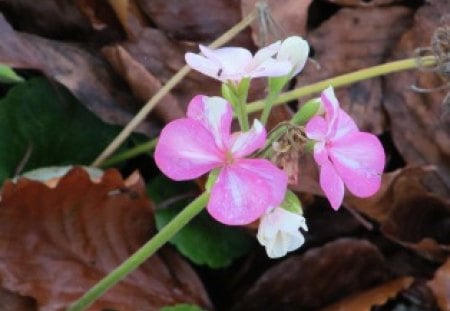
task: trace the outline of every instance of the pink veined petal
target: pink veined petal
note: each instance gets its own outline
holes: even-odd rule
[[[354,132],[359,132],[359,130],[356,124],[352,118],[342,109],[339,108],[337,114],[337,119],[336,123],[335,132],[334,133],[330,133],[330,138],[335,139],[337,139],[344,136]]]
[[[240,132],[233,134],[230,145],[230,150],[233,155],[233,158],[241,158],[251,154],[258,149],[264,146],[266,139],[266,131],[264,127],[258,120],[254,120],[253,126],[249,131],[245,132]]]
[[[277,42],[270,44],[270,45],[263,48],[258,51],[257,52],[253,58],[252,64],[256,67],[257,66],[273,56],[278,52],[281,45],[281,41],[277,41]]]
[[[272,77],[283,76],[288,74],[292,71],[292,66],[290,62],[286,61],[280,61],[270,58],[260,64],[255,67],[248,69],[249,76],[253,78],[262,77]]]
[[[231,105],[224,99],[220,97],[209,97],[201,95],[196,95],[191,101],[188,106],[187,117],[198,121],[213,135],[215,143],[219,149],[224,150],[227,146],[230,137],[231,125],[233,114]]]
[[[211,60],[220,64],[221,74],[220,72],[219,76],[235,75],[243,72],[244,68],[246,68],[251,63],[253,58],[251,53],[246,49],[238,47],[227,47],[216,49],[210,49],[200,44],[200,49],[203,54],[204,55]]]
[[[190,119],[178,119],[167,124],[162,131],[156,148],[154,157],[157,165],[164,174],[175,180],[187,180],[196,178],[215,168],[220,166],[223,162],[223,156],[216,146],[213,136],[197,121]]]
[[[376,136],[369,133],[361,132],[356,132],[343,137],[338,140],[332,142],[329,149],[329,155],[339,175],[340,175],[348,189],[356,196],[361,197],[367,197],[372,195],[379,190],[381,181],[381,175],[383,171],[385,163],[385,156],[383,148],[380,142]]]
[[[337,125],[338,112],[340,108],[339,103],[335,95],[333,87],[329,86],[328,88],[324,90],[321,94],[321,101],[324,106],[326,112],[325,119],[328,125],[328,136],[334,135]]]
[[[328,124],[324,118],[319,116],[314,116],[316,117],[311,118],[306,125],[305,130],[307,137],[311,139],[321,141],[325,140],[327,132],[328,132]]]
[[[319,142],[316,142],[314,146],[314,152],[313,154],[315,162],[319,165],[321,165],[324,163],[329,161],[328,152],[328,151],[326,148],[326,144],[323,142]]]
[[[321,188],[324,192],[330,203],[333,209],[336,210],[341,206],[343,200],[344,194],[344,184],[341,178],[338,174],[333,165],[330,161],[325,161],[320,167],[320,184]]]
[[[206,58],[203,56],[192,53],[186,53],[185,56],[185,60],[188,65],[193,69],[207,76],[211,77],[215,79],[222,80],[220,76],[218,75],[220,68],[221,70],[221,64],[210,59]]]
[[[225,166],[221,171],[218,178],[211,191],[211,196],[207,208],[212,217],[225,224],[232,225],[242,225],[250,223],[256,220],[269,209],[280,204],[284,197],[287,185],[287,177],[285,173],[276,167],[269,161],[261,159],[241,159],[230,165]]]

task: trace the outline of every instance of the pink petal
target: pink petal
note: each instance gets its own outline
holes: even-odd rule
[[[311,118],[306,125],[305,130],[307,137],[314,140],[321,141],[325,140],[326,135],[328,131],[328,124],[324,118],[319,116],[314,116],[316,117]]]
[[[188,65],[193,69],[207,76],[211,77],[215,79],[222,80],[221,77],[219,77],[218,73],[221,68],[221,64],[219,63],[206,58],[203,56],[197,54],[191,53],[186,53],[185,56],[185,60]]]
[[[220,97],[210,97],[199,95],[192,99],[188,106],[187,117],[198,121],[213,135],[215,143],[219,149],[224,150],[226,147],[230,138],[231,125],[233,114],[231,105],[224,99]]]
[[[380,142],[376,136],[368,133],[360,132],[350,134],[332,142],[328,150],[330,158],[339,174],[350,191],[355,195],[359,197],[367,197],[373,195],[380,188],[381,178],[385,163],[385,157],[383,148]]]
[[[334,210],[338,210],[342,203],[344,195],[344,184],[341,178],[338,174],[333,165],[330,161],[325,161],[320,167],[320,184],[321,188],[324,192]]]
[[[210,200],[208,204],[208,211],[217,221],[230,225],[242,225],[250,223],[254,221],[264,214],[268,209],[280,205],[285,195],[287,184],[287,177],[285,173],[276,167],[269,161],[261,159],[242,159],[231,165],[225,166],[220,173],[216,182],[212,189]]]
[[[339,108],[337,114],[337,119],[335,131],[334,133],[330,133],[330,137],[332,136],[333,140],[339,138],[354,132],[358,132],[359,130],[356,124],[352,118],[342,109]]]
[[[338,115],[338,111],[340,107],[337,99],[335,95],[334,90],[332,86],[329,86],[328,88],[324,90],[321,94],[321,100],[324,106],[326,113],[325,117],[330,127],[336,122],[336,119]]]
[[[156,148],[154,157],[157,165],[164,174],[175,180],[187,180],[196,178],[217,167],[223,163],[221,151],[217,148],[212,135],[201,123],[191,119],[178,119],[166,125],[162,131]]]
[[[230,149],[232,153],[234,158],[241,158],[251,154],[258,149],[264,146],[266,139],[266,131],[263,125],[257,120],[255,120],[252,127],[249,131],[236,133],[233,135],[231,144]]]
[[[290,73],[292,69],[292,64],[288,61],[280,61],[270,58],[255,67],[248,69],[250,77],[254,78],[261,77],[273,77],[282,76],[286,75]]]
[[[203,54],[208,58],[214,62],[220,64],[221,74],[218,76],[223,76],[224,78],[228,75],[235,75],[243,72],[243,69],[247,67],[251,62],[253,57],[251,53],[246,49],[238,47],[227,47],[216,49],[210,49],[200,44],[200,49]]]
[[[319,142],[321,141],[317,142],[316,142],[314,146],[314,152],[313,154],[315,162],[319,165],[319,166],[324,164],[324,163],[329,161],[328,152],[328,151],[326,148],[326,144],[323,142]]]

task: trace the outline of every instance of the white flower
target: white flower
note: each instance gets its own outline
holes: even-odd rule
[[[304,237],[299,229],[301,228],[306,231],[308,230],[305,219],[302,215],[288,211],[280,207],[271,210],[261,217],[260,224],[258,229],[257,238],[261,245],[265,246],[267,254],[270,258],[278,258],[284,256],[289,252],[297,249],[304,244]]]
[[[293,67],[288,59],[277,59],[273,58],[278,52],[281,46],[281,42],[279,41],[259,50],[253,57],[249,50],[238,47],[227,47],[216,49],[210,49],[200,44],[200,50],[203,55],[191,53],[186,53],[185,58],[188,65],[193,69],[213,78],[224,82],[229,80],[238,82],[244,78],[270,77],[287,75],[292,71]]]
[[[300,72],[303,68],[308,58],[309,52],[309,46],[307,41],[298,36],[291,36],[286,39],[282,42],[276,57],[277,60],[282,61],[289,61],[291,64],[293,69],[292,76],[294,76]]]

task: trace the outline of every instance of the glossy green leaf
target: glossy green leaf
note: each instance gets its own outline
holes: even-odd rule
[[[0,102],[0,184],[6,178],[14,176],[18,170],[22,172],[42,167],[74,164],[89,165],[96,157],[119,132],[121,127],[106,124],[77,101],[67,90],[55,83],[51,83],[43,78],[36,78],[14,86]]]
[[[206,265],[212,268],[220,268],[225,267],[231,264],[233,260],[247,253],[251,248],[254,240],[239,227],[227,226],[220,223],[215,220],[205,211],[203,211],[179,232],[171,241],[179,251],[193,262],[199,265]],[[151,198],[159,207],[156,212],[156,223],[158,230],[164,226],[192,200],[194,199],[195,187],[195,183],[179,182],[174,182],[162,176],[154,178],[148,185],[147,189]],[[173,202],[167,207],[165,202]],[[186,194],[192,194],[192,196],[186,196]],[[176,200],[177,197],[181,199]]]

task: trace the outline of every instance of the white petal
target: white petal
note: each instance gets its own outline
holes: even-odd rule
[[[298,36],[291,36],[283,41],[278,52],[277,56],[277,60],[282,60],[290,62],[293,68],[293,75],[298,74],[303,68],[308,58],[309,52],[309,46],[307,41]]]

